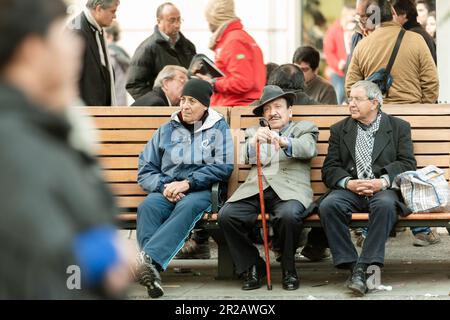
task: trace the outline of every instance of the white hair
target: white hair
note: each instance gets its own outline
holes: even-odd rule
[[[189,72],[183,67],[175,65],[166,65],[159,73],[156,79],[155,80],[153,88],[159,88],[163,86],[163,81],[165,80],[169,80],[173,79],[176,75],[176,71],[183,72],[186,76]]]
[[[383,104],[383,96],[381,91],[377,84],[374,83],[370,81],[365,80],[361,80],[352,85],[351,89],[358,88],[362,88],[365,90],[367,98],[371,100],[377,100],[379,108],[381,108]]]

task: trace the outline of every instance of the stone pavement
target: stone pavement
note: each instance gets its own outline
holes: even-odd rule
[[[450,300],[450,237],[445,228],[438,228],[442,241],[438,244],[426,247],[412,247],[413,236],[409,230],[398,234],[395,238],[389,238],[386,247],[386,262],[381,274],[381,284],[393,290],[376,290],[368,294],[363,298],[356,298],[350,294],[344,283],[348,276],[348,271],[335,269],[332,265],[331,259],[314,263],[302,258],[296,263],[300,278],[300,289],[293,291],[286,291],[281,288],[281,269],[278,263],[271,257],[273,291],[268,291],[265,285],[258,290],[246,291],[241,290],[241,280],[218,281],[214,279],[216,271],[217,260],[217,252],[215,244],[211,239],[212,251],[212,258],[208,260],[173,260],[167,271],[162,274],[163,284],[165,295],[160,299],[175,300],[220,300],[237,299],[241,300],[256,299],[294,300],[299,299],[315,300],[330,299],[354,299],[411,300],[443,299]],[[128,294],[129,299],[149,299],[145,288],[137,284],[132,284]],[[135,232],[129,241],[135,244]]]

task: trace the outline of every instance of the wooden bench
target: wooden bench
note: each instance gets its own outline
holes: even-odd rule
[[[112,188],[121,209],[120,227],[124,229],[134,229],[136,222],[136,209],[146,195],[136,183],[138,155],[157,128],[171,119],[170,115],[179,108],[89,108],[82,109],[94,117],[99,139],[99,147],[98,158],[104,170],[106,180]],[[447,181],[450,176],[450,105],[404,105],[400,106],[384,106],[382,110],[405,120],[411,123],[415,154],[419,168],[433,164],[445,170]],[[321,180],[321,168],[328,149],[329,127],[348,115],[348,108],[340,106],[294,106],[293,111],[294,120],[308,120],[316,123],[320,131],[318,146],[319,155],[312,160],[311,180],[315,199],[328,190]],[[228,192],[230,196],[246,178],[250,169],[249,165],[239,164],[239,145],[243,138],[243,130],[258,123],[258,119],[247,106],[233,108],[214,108],[228,119],[233,134],[235,149],[235,168],[229,181]],[[203,222],[204,226],[219,245],[218,278],[229,278],[233,276],[233,265],[222,233],[217,224],[217,212],[204,215]],[[437,226],[450,227],[450,213],[418,213],[399,219],[397,226]],[[353,213],[351,227],[367,226],[368,213]],[[312,215],[305,220],[305,227],[321,226],[318,215]]]

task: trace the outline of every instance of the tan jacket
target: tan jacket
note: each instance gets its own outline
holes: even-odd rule
[[[263,177],[263,185],[264,189],[271,187],[282,200],[299,200],[306,208],[312,203],[313,197],[313,192],[311,187],[310,174],[311,169],[310,160],[317,155],[317,148],[316,144],[319,133],[317,126],[313,122],[303,121],[296,122],[292,121],[281,136],[290,137],[292,142],[292,157],[288,157],[283,149],[278,151],[266,144],[261,144],[261,159],[265,164],[262,169]],[[255,195],[259,193],[257,172],[257,165],[253,165],[249,174],[246,180],[236,191],[227,202],[235,202]],[[246,163],[256,164],[256,160],[254,146],[251,146],[249,142],[254,136],[258,127],[253,127],[246,130],[245,134],[246,136],[245,143],[242,144],[242,154],[244,155]]]
[[[406,31],[391,72],[393,79],[393,83],[390,89],[388,98],[384,99],[384,103],[394,104],[433,103],[437,101],[439,90],[439,83],[437,71],[433,58],[427,45],[423,38],[420,34],[410,31]],[[360,80],[364,80],[381,68],[386,68],[398,35],[401,29],[400,25],[394,22],[385,22],[371,34],[359,42],[355,49],[346,77],[346,91],[348,95],[353,84]]]

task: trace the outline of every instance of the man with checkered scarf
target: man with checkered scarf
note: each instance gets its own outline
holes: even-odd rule
[[[351,115],[331,127],[328,153],[322,169],[322,180],[332,190],[321,202],[319,208],[321,223],[327,236],[334,264],[338,268],[350,270],[351,274],[346,286],[357,295],[363,295],[367,292],[366,277],[367,267],[374,265],[382,268],[384,263],[385,243],[398,218],[397,214],[404,215],[411,213],[402,202],[398,191],[391,189],[391,185],[397,175],[403,172],[416,169],[416,161],[414,157],[410,123],[382,112],[381,108],[383,101],[381,92],[376,84],[369,81],[359,81],[352,86],[349,98],[349,110]],[[369,212],[368,234],[359,257],[352,241],[348,226],[351,220],[352,212]]]

